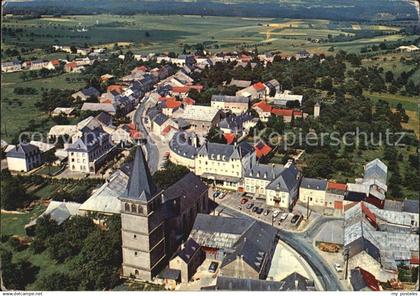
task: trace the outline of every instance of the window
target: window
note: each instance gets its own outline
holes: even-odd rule
[[[135,240],[137,238],[136,234],[134,234],[133,237]]]
[[[136,268],[135,273],[135,275],[138,276],[139,274],[139,272]]]
[[[134,252],[134,255],[137,256],[139,254],[136,252]]]
[[[137,212],[136,205],[132,204],[131,207],[131,212],[137,213],[135,212]]]
[[[125,211],[129,211],[130,209],[130,205],[127,203],[125,203]]]

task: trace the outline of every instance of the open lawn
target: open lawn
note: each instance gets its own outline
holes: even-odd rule
[[[32,211],[28,212],[24,212],[17,214],[1,213],[1,235],[25,235],[24,226],[32,220],[39,216],[45,209],[45,206],[40,205],[35,207]]]
[[[38,79],[27,81],[23,81],[20,77],[21,73],[11,73],[3,74],[2,72],[1,105],[1,135],[3,140],[10,141],[22,129],[28,126],[28,121],[33,120],[38,123],[44,120],[48,120],[48,115],[42,112],[33,105],[41,99],[42,92],[42,88],[52,88],[77,90],[84,86],[85,82],[66,81],[66,78],[78,78],[80,74],[67,73],[62,75],[43,79]],[[30,87],[34,88],[39,92],[35,95],[17,95],[13,92],[15,87]],[[43,132],[47,131],[54,123],[50,120],[41,126],[39,131]]]

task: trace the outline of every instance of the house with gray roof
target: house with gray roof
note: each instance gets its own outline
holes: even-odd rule
[[[72,93],[72,98],[75,99],[80,99],[81,101],[85,101],[89,98],[91,97],[98,98],[100,94],[100,93],[96,88],[92,87],[88,87],[88,88],[83,89],[73,94]]]
[[[221,110],[234,112],[232,113],[237,114],[241,114],[245,112],[249,109],[250,105],[250,100],[248,97],[240,96],[217,95],[215,95],[211,96],[211,107]]]
[[[310,178],[303,177],[299,189],[299,200],[304,203],[310,206],[318,206],[325,207],[327,186],[328,182],[324,179],[320,179]]]
[[[280,281],[264,280],[245,278],[240,278],[221,276],[217,277],[216,285],[202,288],[202,290],[234,291],[314,291],[315,289],[314,282],[303,276],[295,272]]]
[[[68,153],[69,165],[70,170],[72,171],[88,173],[95,173],[104,163],[109,155],[111,155],[115,150],[116,146],[112,144],[111,137],[107,132],[105,132],[101,126],[94,127],[86,126],[80,130],[80,135],[78,135],[74,142],[68,145],[66,149]]]
[[[219,126],[220,130],[224,133],[231,133],[236,135],[234,136],[240,137],[248,133],[250,129],[258,123],[258,119],[254,117],[251,113],[243,113],[239,115],[231,114],[224,118],[220,121]]]
[[[42,163],[42,155],[40,149],[36,146],[29,143],[21,143],[11,148],[6,154],[8,169],[11,171],[23,172],[27,172],[32,170],[37,167],[39,167]]]
[[[202,264],[205,259],[205,254],[200,245],[192,239],[190,237],[186,242],[181,245],[180,249],[177,253],[175,257],[169,262],[169,268],[175,270],[179,270],[180,274],[181,282],[185,283],[189,281],[195,273],[198,267]]]
[[[190,235],[202,248],[206,254],[206,258],[210,258],[221,261],[221,275],[229,277],[242,278],[265,279],[267,275],[278,239],[277,234],[277,230],[273,227],[264,223],[250,219],[244,218],[235,218],[219,216],[202,215],[198,215]]]
[[[243,160],[253,154],[255,150],[248,142],[243,141],[242,143],[232,145],[226,144],[206,142],[199,148],[195,160],[195,173],[200,176],[207,179],[212,180],[216,183],[217,186],[237,190],[243,176]]]

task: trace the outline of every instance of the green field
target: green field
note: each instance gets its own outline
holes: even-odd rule
[[[68,77],[74,78],[81,74],[72,74],[68,73],[59,76],[42,79],[37,79],[29,81],[23,81],[20,77],[21,73],[10,73],[4,74],[2,72],[1,105],[1,131],[2,139],[9,141],[20,129],[27,127],[30,120],[34,120],[38,122],[44,119],[48,119],[48,114],[42,112],[33,105],[40,100],[42,92],[41,88],[52,88],[77,90],[84,86],[84,82],[69,82],[65,80]],[[38,94],[34,95],[17,95],[13,92],[15,87],[32,87],[38,90]],[[47,131],[54,123],[50,121],[49,123],[41,127],[41,131]]]
[[[81,46],[87,43],[92,45],[103,44],[112,44],[116,42],[128,42],[133,43],[133,51],[147,53],[151,51],[172,51],[181,52],[185,43],[192,44],[206,42],[213,42],[209,49],[233,50],[246,46],[253,49],[257,44],[260,51],[277,50],[289,54],[294,53],[302,48],[306,48],[315,52],[326,51],[331,45],[350,51],[359,51],[361,47],[387,40],[413,39],[414,36],[407,37],[397,34],[400,29],[398,25],[392,26],[369,25],[352,22],[333,22],[326,20],[309,20],[229,17],[178,15],[141,15],[129,16],[107,15],[98,15],[94,16],[70,16],[55,18],[46,16],[40,19],[20,20],[5,18],[4,25],[8,28],[25,30],[19,36],[4,35],[5,45],[37,47],[56,44]],[[307,39],[325,39],[329,36],[336,36],[341,34],[352,36],[361,30],[368,30],[395,34],[345,42],[329,43],[316,43]]]

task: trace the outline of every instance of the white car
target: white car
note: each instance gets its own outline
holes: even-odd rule
[[[283,213],[280,218],[279,221],[280,222],[282,222],[286,220],[288,216],[288,213]]]
[[[275,218],[280,214],[280,211],[278,210],[274,210],[272,215],[274,219]]]
[[[336,263],[335,262],[334,267],[337,272],[343,272],[343,269],[340,264]]]

